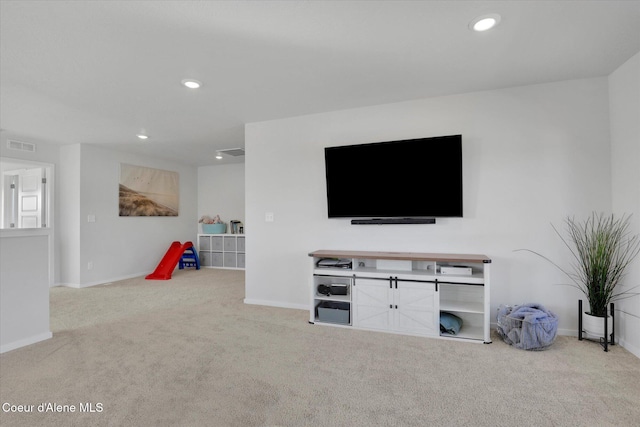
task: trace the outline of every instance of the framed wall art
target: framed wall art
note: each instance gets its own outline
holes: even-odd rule
[[[178,216],[179,208],[179,174],[176,172],[120,163],[119,199],[119,216]]]

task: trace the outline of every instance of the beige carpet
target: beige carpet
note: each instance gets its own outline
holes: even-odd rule
[[[307,311],[244,305],[244,274],[240,271],[205,269],[177,271],[170,281],[146,281],[140,278],[84,289],[55,288],[51,290],[51,322],[53,339],[0,355],[0,402],[18,405],[34,405],[35,413],[0,413],[0,426],[419,426],[640,426],[640,360],[617,345],[605,354],[596,343],[561,336],[547,352],[525,352],[508,346],[496,336],[490,345],[421,338],[309,325]],[[36,412],[40,404],[76,405],[76,413]],[[90,405],[101,412],[80,412],[80,404]]]

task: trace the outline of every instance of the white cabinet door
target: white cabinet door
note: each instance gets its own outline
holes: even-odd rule
[[[423,335],[437,335],[439,331],[438,310],[436,306],[437,301],[434,283],[418,282],[410,282],[398,280],[396,289],[394,289],[394,304],[395,324],[396,330]]]
[[[355,327],[366,329],[373,329],[402,332],[423,335],[438,335],[438,320],[437,297],[434,284],[425,282],[412,282],[392,279],[382,280],[356,278],[355,285],[353,289],[353,323]]]
[[[391,329],[393,314],[391,304],[393,298],[389,280],[384,280],[364,279],[356,278],[352,296],[353,302],[353,323],[355,327],[370,329],[376,329],[387,330]]]

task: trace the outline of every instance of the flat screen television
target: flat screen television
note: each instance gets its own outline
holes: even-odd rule
[[[332,147],[325,147],[325,160],[328,212],[329,218],[394,218],[463,217],[462,135],[445,136]]]

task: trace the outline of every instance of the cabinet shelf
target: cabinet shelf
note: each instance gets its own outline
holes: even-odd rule
[[[483,340],[483,328],[479,326],[470,326],[464,325],[459,332],[455,335],[450,334],[441,332],[440,336],[445,338],[460,339]]]
[[[314,298],[315,300],[320,301],[331,301],[346,302],[350,302],[351,300],[350,295],[334,295],[328,296],[321,294],[317,294]]]
[[[447,300],[443,300],[441,297],[440,302],[440,311],[455,312],[476,313],[480,314],[484,313],[484,308],[482,302],[471,302],[465,301]]]
[[[336,325],[349,326],[352,324],[351,317],[353,277],[331,274],[317,274],[313,276],[313,297],[311,318],[309,322]],[[327,295],[318,291],[324,286],[329,292],[333,291],[336,293]],[[345,294],[338,294],[339,291]]]

